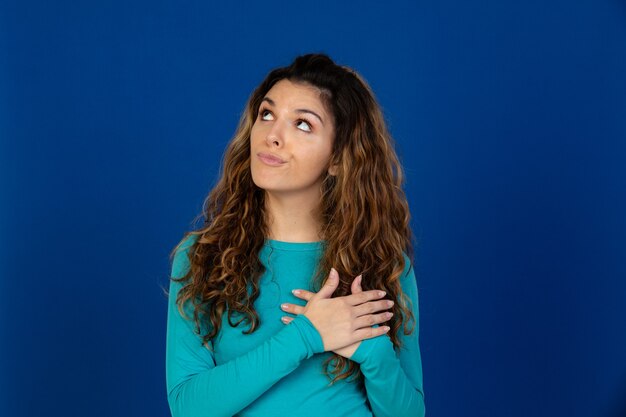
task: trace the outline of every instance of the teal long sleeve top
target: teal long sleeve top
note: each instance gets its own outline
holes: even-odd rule
[[[226,312],[222,315],[222,326],[217,336],[211,341],[212,351],[202,345],[202,338],[194,332],[194,322],[181,317],[176,304],[177,294],[183,284],[170,281],[166,337],[166,374],[168,401],[173,417],[217,417],[236,416],[257,417],[280,416],[420,417],[425,415],[421,358],[418,340],[419,324],[417,288],[413,269],[405,254],[406,266],[401,279],[402,289],[412,300],[416,324],[412,335],[404,335],[401,328],[399,334],[404,346],[397,352],[387,334],[363,340],[350,359],[358,363],[364,376],[363,382],[342,380],[331,386],[322,371],[322,363],[333,352],[324,352],[321,335],[306,316],[298,315],[287,325],[279,319],[289,315],[279,307],[284,302],[305,305],[306,301],[294,296],[290,290],[299,288],[313,291],[309,281],[322,254],[324,241],[300,243],[266,240],[258,256],[266,269],[260,280],[261,291],[254,306],[260,317],[260,326],[251,334],[243,334],[249,327],[240,323],[236,328],[229,324]],[[195,237],[189,236],[176,253],[173,260],[171,277],[181,278],[189,268],[187,252]]]

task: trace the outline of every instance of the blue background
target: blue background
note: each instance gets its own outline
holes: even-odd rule
[[[422,353],[428,416],[626,416],[626,3],[615,0],[537,1],[501,1],[361,2],[359,6],[326,2],[289,2],[219,3],[196,1],[31,2],[10,0],[0,4],[0,416],[168,416],[164,370],[166,301],[161,289],[169,275],[168,253],[190,227],[218,174],[219,161],[250,92],[272,68],[289,64],[298,53],[322,52],[362,73],[382,105],[406,171],[414,231],[418,237],[417,258]]]

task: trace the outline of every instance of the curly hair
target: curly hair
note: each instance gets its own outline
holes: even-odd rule
[[[415,319],[411,311],[411,300],[402,291],[400,279],[405,266],[405,256],[413,265],[413,246],[408,203],[402,187],[404,183],[403,172],[381,110],[370,87],[360,75],[349,67],[338,65],[325,54],[308,54],[299,56],[288,66],[273,69],[252,93],[240,118],[238,126],[223,155],[219,180],[204,201],[202,212],[196,219],[205,218],[202,227],[188,232],[170,254],[171,259],[189,236],[196,239],[187,254],[191,266],[184,276],[170,279],[186,283],[178,293],[177,302],[179,311],[186,319],[185,303],[192,303],[196,334],[202,335],[203,344],[211,350],[209,343],[219,332],[223,313],[227,310],[229,323],[234,326],[244,320],[251,326],[245,334],[253,333],[261,323],[253,304],[260,294],[259,280],[265,269],[258,256],[268,232],[264,190],[256,186],[252,180],[250,166],[250,144],[251,130],[262,100],[275,83],[283,79],[319,88],[321,100],[335,118],[335,136],[329,163],[338,165],[337,175],[328,175],[323,179],[320,212],[322,235],[326,245],[311,284],[317,292],[324,284],[331,267],[337,270],[341,280],[332,297],[351,295],[351,279],[362,273],[362,290],[383,289],[394,303],[389,335],[396,350],[402,346],[397,333],[402,326],[405,334],[411,334],[415,327],[408,329],[407,324]],[[323,373],[331,379],[330,384],[347,377],[362,378],[359,365],[335,353],[323,363]],[[235,310],[242,315],[237,323],[232,323],[231,315]],[[201,334],[202,323],[207,324],[206,334]],[[329,375],[329,362],[333,365]]]

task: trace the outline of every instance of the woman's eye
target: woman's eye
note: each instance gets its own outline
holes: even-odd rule
[[[266,113],[269,113],[269,111],[265,109],[262,109],[260,112],[261,119],[266,120],[264,116]]]
[[[311,127],[309,123],[304,120],[300,120],[299,119],[298,124],[303,123],[306,125],[306,129],[301,129],[304,130],[306,132],[311,132]]]

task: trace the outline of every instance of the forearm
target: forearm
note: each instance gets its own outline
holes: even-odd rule
[[[226,363],[205,370],[173,384],[168,391],[168,399],[173,417],[201,417],[232,416],[245,408],[282,378],[296,369],[302,361],[323,350],[322,338],[305,316],[301,316],[302,318],[295,320],[288,326],[256,348]],[[167,360],[175,360],[175,354]]]
[[[360,369],[364,376],[364,383],[371,408],[375,417],[423,417],[425,413],[424,397],[421,389],[421,381],[413,381],[408,377],[394,351],[392,342],[388,336],[383,335],[375,338],[363,340],[364,345],[359,347],[351,359],[360,364]]]

